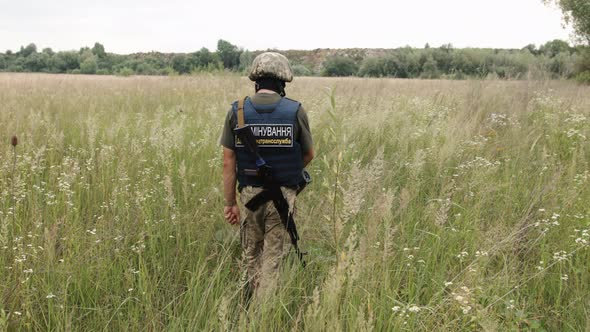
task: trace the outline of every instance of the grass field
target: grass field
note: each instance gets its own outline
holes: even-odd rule
[[[0,74],[0,330],[83,331],[194,331],[198,330],[419,331],[590,331],[590,88],[563,82],[444,81],[298,78],[287,89],[288,96],[302,101],[310,117],[317,156],[308,168],[315,181],[298,199],[298,226],[309,263],[303,270],[292,256],[285,262],[277,295],[246,310],[243,305],[244,278],[238,229],[224,223],[219,138],[224,117],[232,101],[254,91],[250,81],[235,76],[141,77],[68,76]],[[19,136],[15,151],[9,142],[12,134]]]

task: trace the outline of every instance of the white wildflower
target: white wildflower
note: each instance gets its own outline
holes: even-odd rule
[[[412,306],[408,308],[408,311],[415,313],[419,312],[421,309],[421,308],[415,305],[412,305]]]
[[[558,251],[553,254],[553,258],[558,261],[562,261],[567,260],[567,252],[565,251]]]
[[[506,309],[511,310],[515,308],[514,301],[515,300],[510,300],[508,306],[507,304]]]
[[[477,257],[488,256],[488,252],[486,251],[476,251],[475,256]]]
[[[468,256],[469,255],[468,252],[464,251],[462,251],[462,252],[456,255],[456,257],[460,259],[461,260],[462,260]]]

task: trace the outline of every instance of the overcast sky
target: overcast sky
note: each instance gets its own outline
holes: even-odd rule
[[[218,39],[224,39],[249,50],[273,48],[284,49],[346,48],[392,48],[405,46],[422,47],[428,42],[432,47],[451,42],[456,47],[520,48],[530,43],[541,44],[557,38],[569,40],[570,30],[563,30],[560,10],[543,5],[542,0],[386,0],[338,1],[304,0],[295,1],[183,0],[106,0],[98,1],[76,0],[0,0],[0,52],[17,49],[33,41],[40,48],[51,47],[55,50],[69,50],[93,45],[95,41],[101,42],[108,52],[123,53],[142,52],[154,50],[165,52],[192,52],[204,47],[214,50]]]

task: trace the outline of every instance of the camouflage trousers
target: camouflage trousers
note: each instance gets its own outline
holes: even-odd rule
[[[272,201],[262,204],[255,212],[244,208],[242,212],[243,218],[240,225],[240,234],[250,288],[256,298],[272,293],[276,286],[280,263],[284,257],[290,242],[289,236]],[[263,188],[247,186],[241,190],[240,199],[245,206],[252,198],[263,190]],[[295,206],[296,190],[283,187],[281,189],[285,198],[289,202],[290,213],[295,213]]]

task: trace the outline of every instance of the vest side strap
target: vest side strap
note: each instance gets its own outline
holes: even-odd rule
[[[239,99],[238,102],[237,117],[238,115],[238,128],[241,128],[245,126],[244,109],[243,111],[245,101],[247,97],[242,98],[244,99]]]

